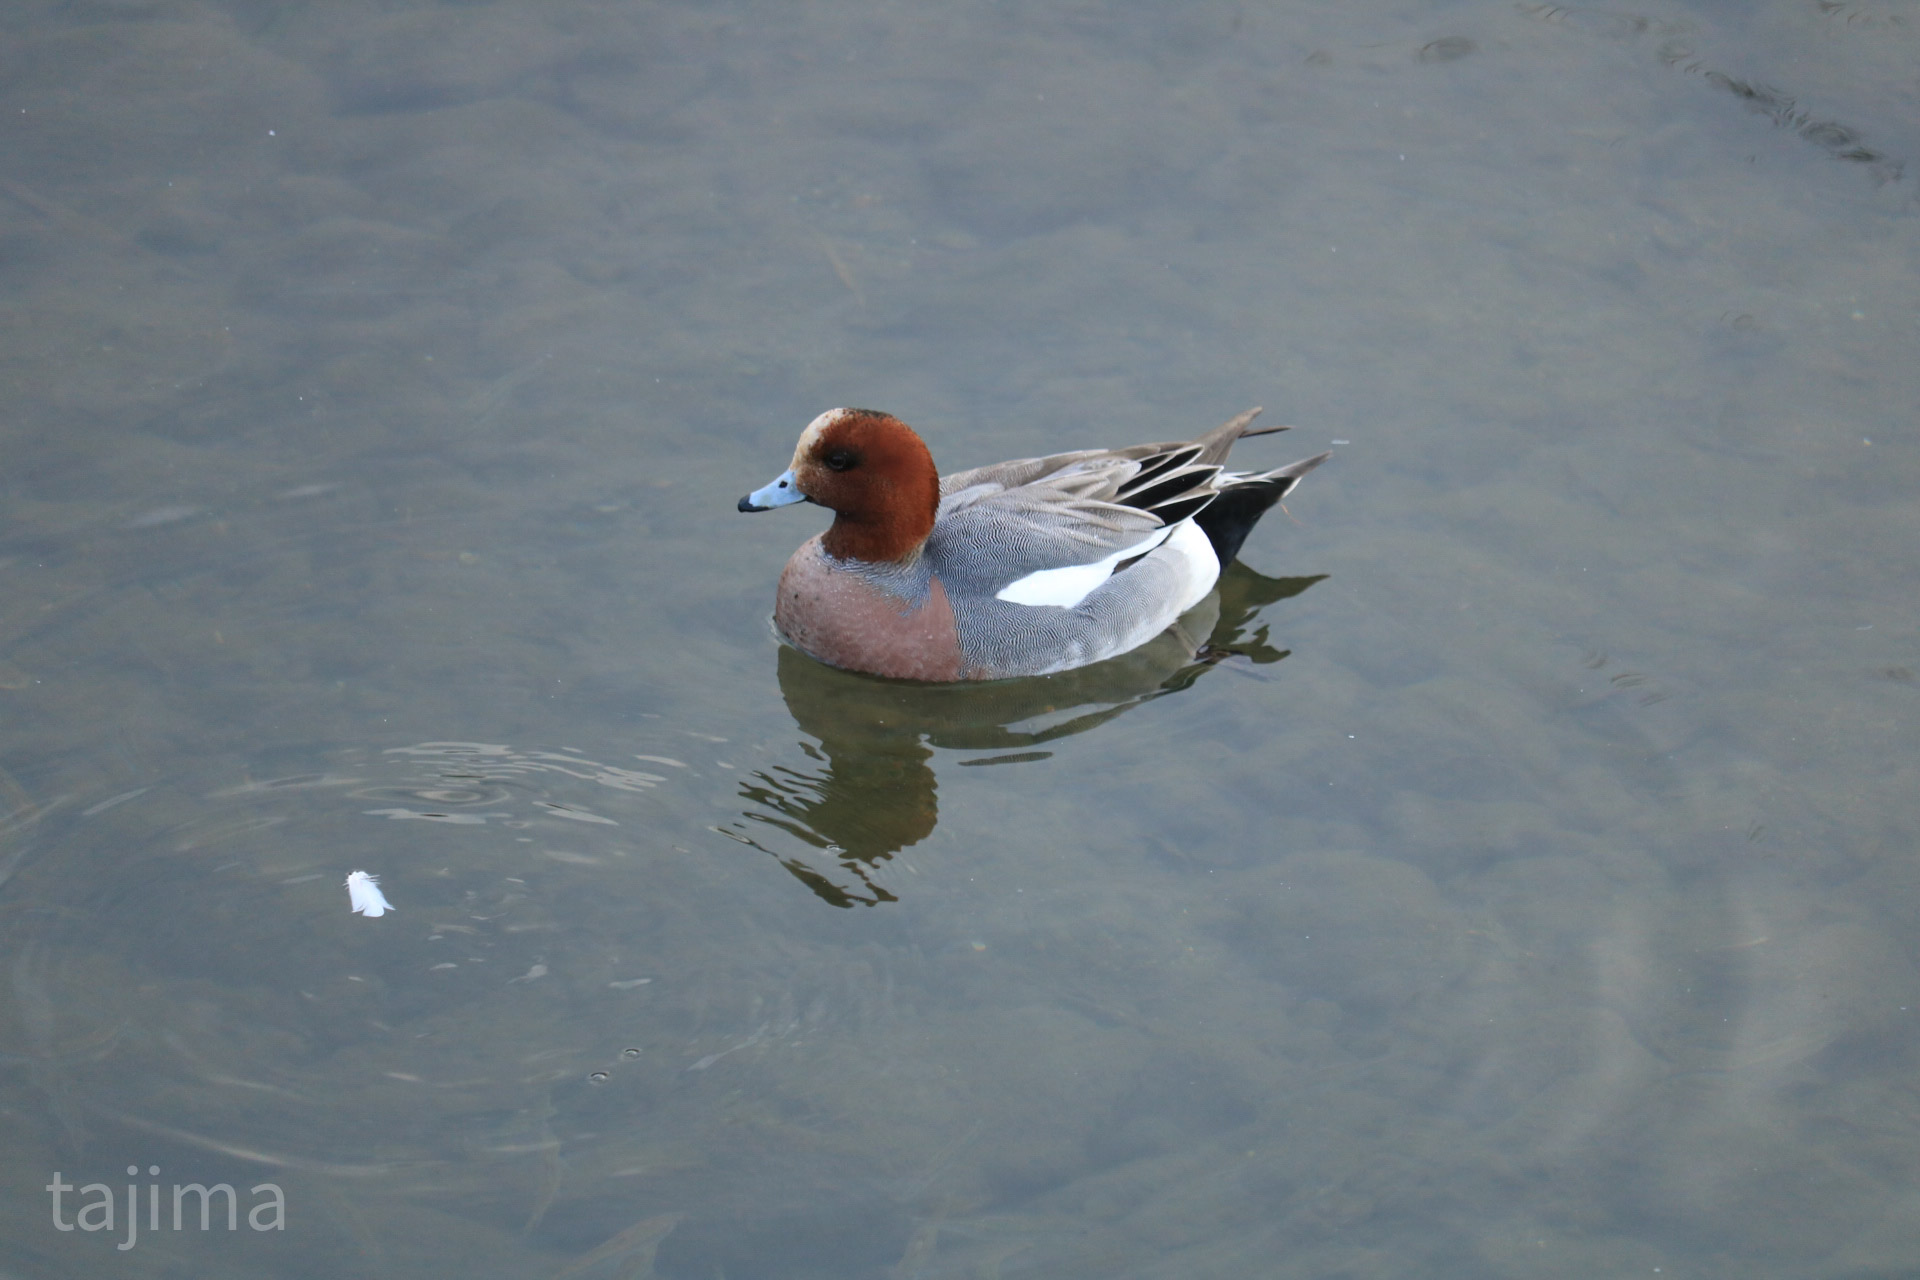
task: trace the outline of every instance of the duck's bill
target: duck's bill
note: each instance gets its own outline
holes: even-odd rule
[[[769,484],[743,497],[738,504],[738,510],[742,512],[762,511],[809,500],[798,488],[793,471],[789,469]]]

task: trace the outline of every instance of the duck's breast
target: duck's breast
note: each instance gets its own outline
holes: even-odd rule
[[[888,589],[877,576],[826,554],[817,535],[793,554],[780,578],[774,620],[781,634],[796,647],[830,665],[889,677],[945,682],[967,678],[952,607],[942,582],[930,575],[925,578],[917,600]]]

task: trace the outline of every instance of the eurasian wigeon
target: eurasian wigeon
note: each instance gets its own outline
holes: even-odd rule
[[[789,470],[737,504],[743,513],[808,501],[833,509],[834,523],[795,551],[780,577],[773,621],[795,647],[831,665],[882,676],[940,682],[1043,675],[1099,662],[1147,643],[1205,597],[1257,521],[1329,453],[1256,474],[1226,471],[1223,463],[1237,439],[1286,429],[1247,430],[1259,409],[1250,410],[1192,441],[1085,450],[995,464],[940,477],[925,442],[900,419],[872,410],[837,408],[820,415],[802,433]]]

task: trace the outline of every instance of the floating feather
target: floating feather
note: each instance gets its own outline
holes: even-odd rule
[[[350,911],[375,919],[394,909],[384,896],[378,885],[378,878],[363,871],[350,872],[344,883],[350,895]]]

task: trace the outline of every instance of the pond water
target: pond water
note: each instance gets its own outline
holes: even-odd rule
[[[1916,449],[1920,10],[1910,0],[1362,3],[510,3],[20,0],[0,20],[0,1116],[0,1270],[13,1277],[549,1277],[560,1280],[1905,1276],[1920,1273],[1920,450]],[[1072,448],[1187,438],[1254,404],[1293,431],[1240,446],[1247,467],[1335,451],[1259,528],[1187,634],[1068,677],[951,690],[828,671],[778,644],[767,623],[777,571],[822,513],[736,514],[817,412],[848,403],[900,414],[948,469]],[[351,871],[377,876],[391,914],[349,913]]]

